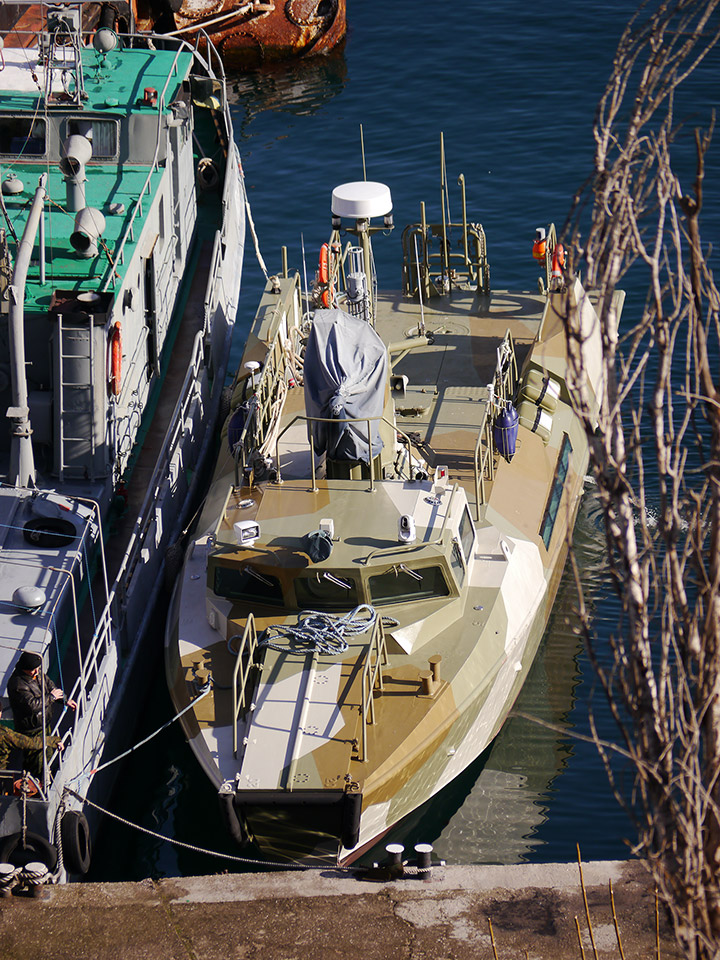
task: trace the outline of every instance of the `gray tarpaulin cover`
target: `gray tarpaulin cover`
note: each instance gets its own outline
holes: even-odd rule
[[[387,370],[387,352],[384,343],[367,322],[353,317],[339,309],[316,310],[304,360],[304,384],[306,412],[309,417],[337,418],[353,418],[380,417],[383,411]],[[314,444],[318,453],[326,452],[331,459],[369,461],[367,423],[336,424],[312,423]],[[373,457],[382,450],[378,420],[371,424]]]

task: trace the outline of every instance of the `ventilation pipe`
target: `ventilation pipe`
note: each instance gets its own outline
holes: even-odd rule
[[[9,341],[12,387],[12,406],[7,409],[7,416],[11,423],[11,441],[10,480],[16,486],[27,487],[35,485],[35,471],[31,436],[32,432],[29,415],[24,338],[24,307],[27,276],[39,224],[43,214],[47,175],[43,174],[40,178],[21,240],[17,248],[16,260],[10,290],[9,323]]]
[[[104,230],[106,223],[105,218],[100,210],[90,207],[85,207],[76,213],[75,219],[74,230],[70,237],[70,243],[81,257],[88,258],[96,256],[98,252],[97,242]]]
[[[64,155],[59,162],[60,169],[64,176],[66,185],[66,201],[68,210],[75,212],[85,207],[85,185],[86,181],[85,166],[92,156],[92,145],[89,137],[79,134],[73,134],[64,141],[63,148]]]

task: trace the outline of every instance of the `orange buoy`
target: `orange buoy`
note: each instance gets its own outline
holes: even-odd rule
[[[116,321],[113,327],[110,340],[110,375],[109,379],[110,391],[113,396],[118,396],[121,389],[122,351],[121,321]]]
[[[552,259],[552,270],[551,274],[552,278],[557,278],[562,279],[562,270],[565,264],[565,259],[564,248],[562,244],[557,244],[554,249]]]
[[[546,234],[544,228],[537,228],[533,245],[533,257],[539,261],[544,261],[546,256]]]

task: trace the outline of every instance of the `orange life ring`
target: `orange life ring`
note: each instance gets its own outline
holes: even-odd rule
[[[328,308],[332,306],[334,299],[334,290],[330,275],[330,251],[328,242],[321,246],[319,259],[318,278],[319,283],[323,289],[321,295],[321,300],[323,307]]]
[[[327,284],[329,279],[329,243],[324,243],[320,249],[319,261],[318,280],[320,284]]]
[[[119,396],[121,388],[122,354],[122,346],[121,325],[120,321],[116,321],[111,334],[110,347],[110,391],[113,396]]]

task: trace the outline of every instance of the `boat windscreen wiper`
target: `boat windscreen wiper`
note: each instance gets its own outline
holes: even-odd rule
[[[352,589],[352,584],[343,580],[328,572],[324,572],[322,576],[325,579],[347,590]]]
[[[423,576],[416,571],[409,568],[403,563],[393,566],[396,576],[397,576],[400,571],[419,581],[423,581]]]
[[[246,573],[255,578],[264,584],[268,586],[273,586],[272,581],[250,566],[245,566],[242,572]]]

